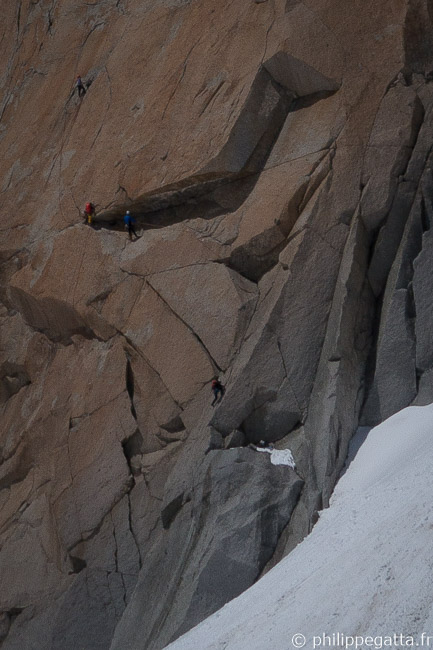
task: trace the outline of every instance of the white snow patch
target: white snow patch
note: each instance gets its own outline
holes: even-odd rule
[[[406,408],[372,430],[336,487],[329,508],[323,512],[311,534],[287,557],[249,589],[181,638],[169,645],[170,650],[292,650],[294,635],[304,635],[306,650],[318,647],[321,635],[372,636],[375,640],[357,647],[428,647],[423,633],[431,636],[430,647],[433,647],[433,593],[432,586],[433,560],[432,546],[433,536],[433,406]],[[403,643],[391,644],[385,640],[395,634],[405,635]],[[341,642],[335,643],[326,647],[344,647]]]
[[[280,450],[268,448],[263,448],[255,447],[256,451],[269,453],[271,457],[270,459],[272,464],[277,465],[285,465],[295,469],[296,466],[291,450],[289,449]]]

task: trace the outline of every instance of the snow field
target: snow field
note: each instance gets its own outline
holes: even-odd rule
[[[296,647],[318,648],[318,639],[327,642],[323,635],[339,635],[338,643],[327,647],[349,647],[347,638],[352,636],[373,637],[358,647],[422,647],[433,647],[433,474],[431,470],[433,455],[433,405],[404,409],[371,431],[334,491],[329,508],[322,512],[313,532],[288,556],[251,588],[169,646],[170,650],[289,650]]]

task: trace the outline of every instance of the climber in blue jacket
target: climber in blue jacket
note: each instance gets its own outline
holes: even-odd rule
[[[127,210],[124,219],[125,228],[128,232],[130,240],[132,241],[132,235],[136,235],[135,236],[137,240],[139,238],[135,230],[133,224],[135,224],[136,220],[132,217],[129,210]]]

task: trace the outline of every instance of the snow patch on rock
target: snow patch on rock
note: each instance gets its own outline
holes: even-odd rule
[[[292,453],[290,449],[279,450],[275,449],[265,448],[256,448],[257,452],[262,452],[269,453],[271,462],[274,465],[285,465],[294,469],[296,468],[295,462]]]

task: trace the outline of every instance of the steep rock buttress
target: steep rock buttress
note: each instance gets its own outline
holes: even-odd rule
[[[406,405],[433,402],[433,344],[431,340],[432,248],[432,28],[427,0],[390,0],[384,3],[332,0],[245,2],[109,0],[86,5],[72,0],[4,3],[0,119],[2,222],[0,237],[1,289],[0,574],[0,643],[5,650],[44,648],[159,649],[249,586],[312,528],[319,509],[326,506],[358,423],[375,424]],[[276,466],[247,446],[262,439],[293,451],[297,467]],[[136,243],[127,242],[121,219],[126,208],[133,212],[142,235]],[[223,401],[212,409],[209,382],[218,374],[227,388]],[[89,199],[97,205],[95,228],[83,225],[81,211]],[[89,87],[81,101],[72,87],[78,73]]]

